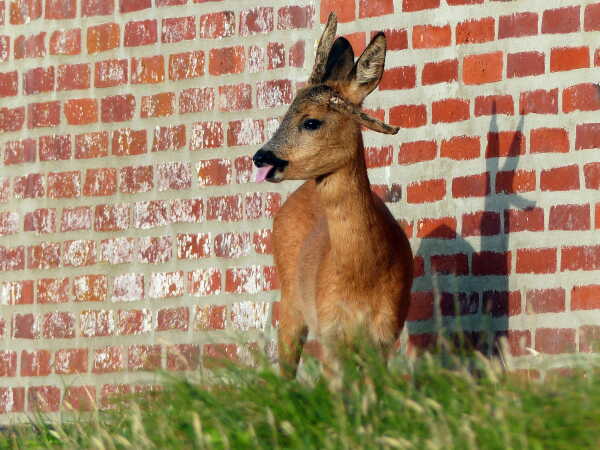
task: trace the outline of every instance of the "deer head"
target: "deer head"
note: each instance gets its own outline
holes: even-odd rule
[[[337,24],[336,15],[331,13],[318,45],[314,67],[306,87],[299,91],[273,136],[252,158],[258,169],[256,181],[270,181],[295,180],[316,178],[333,172],[349,163],[356,155],[361,125],[382,133],[395,134],[399,130],[361,111],[361,105],[366,96],[376,88],[383,74],[386,50],[386,41],[383,33],[377,33],[355,63],[353,50],[348,40],[342,37],[335,39]]]

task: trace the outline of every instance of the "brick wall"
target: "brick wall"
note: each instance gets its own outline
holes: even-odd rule
[[[67,403],[84,410],[92,401],[103,404],[111,394],[150,388],[158,381],[151,369],[179,371],[198,368],[202,354],[238,357],[264,333],[272,338],[277,321],[277,281],[271,258],[270,229],[272,216],[295,184],[253,184],[250,156],[271,133],[312,66],[315,41],[330,10],[337,10],[341,32],[361,51],[374,30],[385,30],[388,37],[387,69],[379,89],[368,98],[365,107],[403,130],[391,137],[365,131],[371,182],[410,234],[417,274],[413,304],[402,348],[426,345],[441,328],[453,328],[457,317],[474,338],[480,329],[507,336],[516,370],[529,368],[542,358],[549,369],[571,365],[570,354],[589,353],[600,334],[600,196],[600,138],[598,78],[600,62],[600,3],[586,1],[382,0],[265,1],[155,0],[0,0],[0,414],[3,423],[38,409],[54,413]]]

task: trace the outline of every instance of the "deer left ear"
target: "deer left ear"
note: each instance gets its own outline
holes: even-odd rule
[[[358,59],[349,75],[349,82],[348,91],[346,95],[350,101],[356,104],[361,104],[364,98],[376,88],[380,81],[384,70],[386,50],[386,41],[384,33],[380,32],[374,37]]]

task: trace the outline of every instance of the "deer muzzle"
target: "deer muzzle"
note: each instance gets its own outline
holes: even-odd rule
[[[278,176],[278,172],[281,173],[288,164],[288,162],[277,157],[272,151],[261,149],[257,151],[253,157],[253,162],[258,169],[256,173],[255,181],[260,182],[264,181],[277,182],[281,181],[281,177]]]

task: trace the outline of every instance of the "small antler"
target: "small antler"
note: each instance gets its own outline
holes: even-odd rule
[[[399,132],[399,127],[389,125],[380,120],[369,115],[364,112],[357,106],[348,102],[342,98],[336,95],[332,95],[329,100],[329,104],[331,108],[339,112],[349,115],[360,124],[372,130],[386,134],[395,134]]]
[[[324,75],[328,56],[334,42],[337,28],[337,18],[335,13],[331,12],[324,30],[318,44],[315,59],[314,67],[308,81],[309,84],[315,84],[320,83]]]

